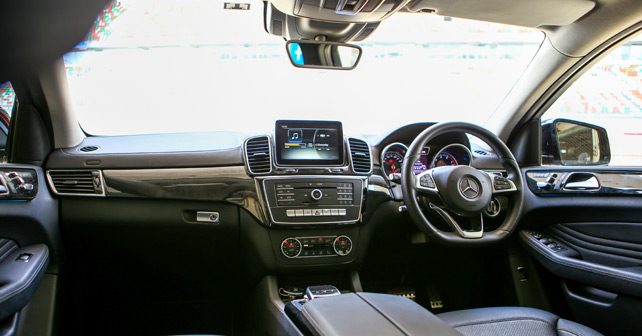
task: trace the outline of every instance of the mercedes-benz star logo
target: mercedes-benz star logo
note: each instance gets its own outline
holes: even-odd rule
[[[460,179],[459,186],[460,191],[463,196],[469,199],[473,199],[478,197],[480,193],[480,186],[478,182],[474,179],[470,177],[465,177]]]

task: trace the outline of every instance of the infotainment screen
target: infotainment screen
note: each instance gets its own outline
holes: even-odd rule
[[[343,139],[342,124],[337,121],[300,121],[278,120],[275,126],[276,159],[278,164],[285,165],[308,166],[331,166],[342,165],[344,162],[344,144]]]

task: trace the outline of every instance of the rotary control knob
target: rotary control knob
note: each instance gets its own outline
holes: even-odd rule
[[[313,200],[318,201],[323,197],[323,192],[319,189],[315,189],[310,192],[310,196]]]
[[[333,248],[336,254],[340,256],[345,256],[349,254],[351,252],[352,248],[352,242],[350,238],[347,236],[343,235],[335,238],[333,244]]]
[[[282,241],[281,246],[281,251],[284,256],[288,258],[294,258],[298,257],[301,252],[302,248],[302,244],[301,243],[298,239],[294,238],[287,238]]]

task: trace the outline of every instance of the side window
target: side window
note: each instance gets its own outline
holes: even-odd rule
[[[12,86],[10,82],[6,82],[1,84],[0,85],[0,163],[4,163],[7,162],[6,149],[7,139],[8,139],[11,116],[13,111],[13,107],[15,102],[15,93]]]
[[[542,164],[585,165],[636,166],[642,166],[642,34],[638,34],[631,40],[617,48],[581,76],[547,111],[542,117]]]

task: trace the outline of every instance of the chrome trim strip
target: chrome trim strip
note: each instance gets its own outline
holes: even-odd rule
[[[104,179],[102,170],[92,169],[54,169],[52,170],[47,170],[46,175],[47,181],[50,188],[56,195],[63,196],[78,196],[99,197],[106,197],[106,187]],[[100,177],[101,183],[101,194],[68,193],[59,193],[55,187],[53,181],[51,177],[50,172],[85,172],[87,171],[94,172],[98,172]]]

